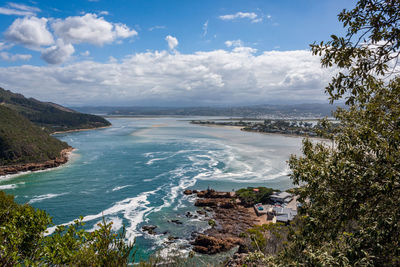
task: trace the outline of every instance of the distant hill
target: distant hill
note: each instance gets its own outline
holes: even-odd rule
[[[259,105],[249,106],[227,107],[81,107],[76,109],[82,112],[86,112],[98,114],[119,115],[127,115],[138,116],[142,115],[155,116],[214,116],[237,117],[257,118],[280,117],[318,117],[331,116],[333,111],[339,106],[335,105],[313,103],[307,104],[285,105]]]
[[[20,94],[13,93],[0,87],[0,104],[17,112],[38,126],[43,127],[49,132],[63,131],[81,129],[88,129],[108,126],[111,124],[107,120],[99,116],[88,114],[83,114],[57,104],[39,101],[33,98],[26,98]]]
[[[68,148],[68,144],[57,139],[51,136],[39,127],[35,125],[26,118],[19,114],[15,111],[3,105],[0,105],[0,166],[4,166],[11,165],[29,163],[40,163],[60,157],[60,153],[63,149]]]

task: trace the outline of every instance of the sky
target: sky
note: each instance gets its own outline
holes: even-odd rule
[[[336,70],[320,68],[319,58],[311,54],[309,46],[312,42],[328,41],[331,34],[344,35],[345,31],[336,16],[341,10],[354,8],[356,1],[352,0],[158,0],[73,0],[65,1],[37,1],[0,2],[0,87],[45,101],[49,101],[68,106],[233,106],[263,104],[323,103],[328,101],[323,90]]]

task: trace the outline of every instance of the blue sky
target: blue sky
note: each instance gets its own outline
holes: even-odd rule
[[[331,34],[344,34],[336,15],[344,8],[352,8],[356,1],[342,0],[279,0],[215,1],[117,0],[113,1],[99,0],[67,1],[30,1],[4,2],[0,7],[0,86],[30,96],[67,105],[222,105],[277,103],[322,102],[326,100],[323,89],[334,71],[321,69],[317,58],[310,55],[309,44],[315,41],[327,40]]]

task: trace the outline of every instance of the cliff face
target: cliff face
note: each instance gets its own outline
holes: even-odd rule
[[[6,166],[26,164],[28,163],[35,164],[40,163],[42,164],[49,161],[59,161],[63,150],[69,148],[68,144],[57,139],[51,136],[47,133],[24,117],[19,114],[15,111],[0,104],[0,166]]]
[[[32,98],[26,98],[22,95],[13,93],[10,91],[0,88],[0,104],[9,108],[15,111],[35,124],[43,128],[50,133],[58,131],[63,131],[83,129],[88,129],[108,126],[111,125],[107,120],[99,116],[80,113],[75,111],[53,103],[42,102]]]

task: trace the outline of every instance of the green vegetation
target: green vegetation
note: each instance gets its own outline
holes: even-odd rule
[[[79,113],[53,103],[42,102],[32,98],[26,98],[20,94],[16,94],[0,88],[0,104],[14,110],[35,124],[45,129],[50,133],[58,131],[95,128],[100,127],[109,126],[110,124],[108,121],[101,117],[94,115]]]
[[[112,223],[106,223],[103,219],[103,223],[99,224],[99,229],[90,233],[82,230],[83,223],[77,220],[74,225],[58,227],[55,233],[50,236],[42,236],[46,229],[51,223],[51,217],[43,211],[34,208],[27,204],[21,205],[14,202],[13,197],[6,194],[0,190],[0,266],[14,266],[18,265],[29,266],[56,266],[127,266],[129,260],[134,256],[132,244],[126,244],[124,237],[125,233],[116,234],[111,231]]]
[[[39,163],[59,157],[61,150],[67,148],[67,144],[51,136],[25,118],[14,111],[6,107],[0,105],[0,166],[27,163]]]
[[[274,190],[275,189],[263,187],[249,187],[247,188],[239,189],[236,193],[239,198],[243,204],[247,206],[251,206],[257,203],[267,203],[269,199],[269,196],[273,194]]]
[[[322,122],[327,136],[333,143],[313,143],[306,139],[303,143],[303,157],[292,156],[289,162],[292,172],[291,178],[295,184],[302,185],[297,191],[303,204],[296,225],[292,225],[288,228],[287,243],[278,254],[268,253],[260,253],[264,262],[274,266],[400,266],[400,88],[400,80],[397,63],[400,52],[400,1],[359,0],[356,7],[349,11],[345,10],[339,14],[339,19],[347,30],[347,35],[343,37],[332,36],[332,41],[312,45],[312,52],[322,57],[322,66],[327,67],[335,66],[340,70],[326,89],[332,102],[345,98],[348,108],[337,110],[334,115],[341,122],[334,135],[330,133],[331,125],[326,121]]]

